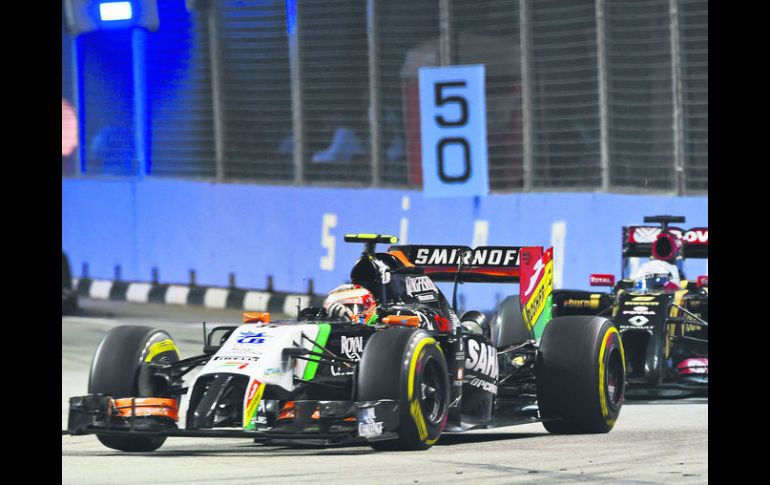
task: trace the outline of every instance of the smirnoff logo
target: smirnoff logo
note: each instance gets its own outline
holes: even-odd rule
[[[462,261],[464,265],[481,266],[502,266],[517,267],[519,264],[519,248],[493,247],[480,247],[473,250],[465,247],[422,247],[417,249],[414,261],[415,265],[428,266],[445,266],[457,265]]]
[[[615,280],[614,275],[608,274],[590,274],[590,285],[595,286],[614,286]]]

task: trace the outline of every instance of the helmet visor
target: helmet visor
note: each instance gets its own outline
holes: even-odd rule
[[[644,292],[667,289],[668,287],[667,283],[671,282],[671,277],[667,274],[647,274],[649,275],[644,275],[636,279],[634,287],[635,291]]]

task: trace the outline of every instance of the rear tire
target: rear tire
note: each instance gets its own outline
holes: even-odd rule
[[[176,397],[159,395],[153,380],[153,372],[148,363],[171,363],[179,360],[178,352],[170,336],[163,331],[144,326],[119,326],[111,329],[98,346],[91,365],[88,390],[90,394],[101,393],[115,398],[138,397]],[[99,441],[109,448],[130,452],[147,452],[157,450],[165,441],[166,437],[139,437],[109,436],[96,434]]]
[[[382,399],[392,399],[400,402],[398,440],[373,442],[369,444],[376,450],[426,450],[437,442],[446,424],[448,415],[449,393],[448,369],[444,355],[438,343],[424,331],[405,328],[390,328],[373,335],[366,344],[359,368],[357,389],[359,401],[374,401]]]
[[[601,317],[581,316],[566,316],[553,319],[546,327],[540,343],[541,357],[536,369],[538,402],[543,425],[549,432],[557,434],[592,433],[607,433],[613,428],[624,400],[625,382],[625,366],[622,344],[619,333],[611,321]]]

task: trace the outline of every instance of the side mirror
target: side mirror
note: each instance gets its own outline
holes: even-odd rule
[[[205,342],[203,352],[207,354],[213,354],[217,352],[232,333],[236,326],[220,326],[212,329],[207,333]]]
[[[615,276],[611,274],[590,274],[590,286],[604,286],[613,287],[615,284]]]

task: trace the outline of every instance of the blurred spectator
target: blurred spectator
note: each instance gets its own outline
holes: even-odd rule
[[[386,158],[390,161],[406,160],[406,147],[404,138],[402,134],[403,126],[397,109],[388,106],[384,111],[384,119],[385,131],[393,133],[392,137],[386,149]]]
[[[70,175],[74,173],[75,169],[75,164],[73,155],[78,145],[78,129],[77,116],[75,110],[65,98],[62,98],[62,174]]]
[[[335,130],[331,143],[326,149],[313,155],[311,161],[315,163],[334,162],[352,162],[356,156],[366,156],[366,151],[364,146],[354,131],[348,127],[342,126]]]
[[[98,132],[89,145],[88,156],[88,172],[95,174],[116,175],[130,175],[135,173],[133,134],[127,129],[121,126],[113,125],[108,125]]]
[[[276,150],[276,154],[285,157],[292,158],[294,151],[294,144],[293,135],[291,133],[282,138]]]

